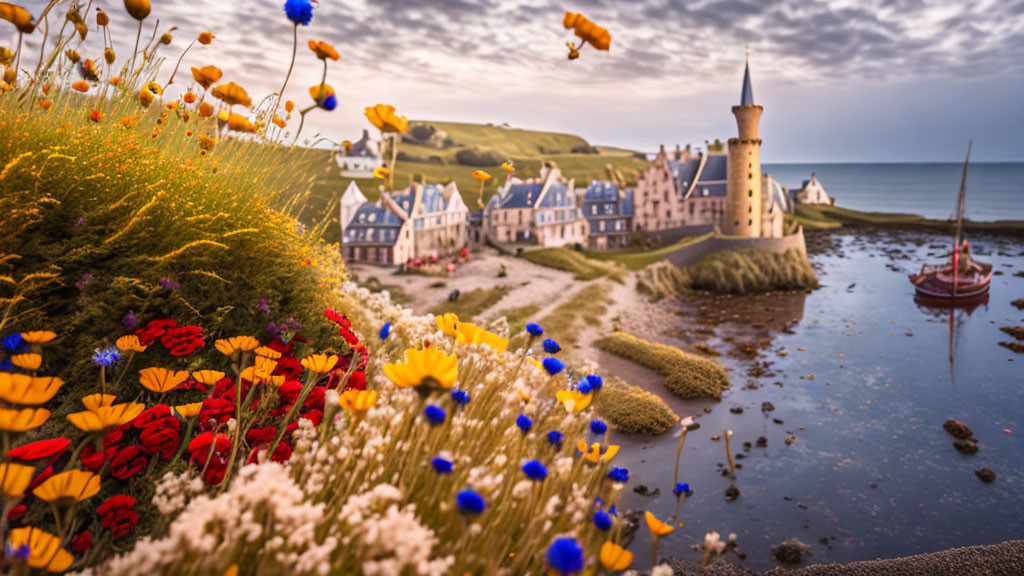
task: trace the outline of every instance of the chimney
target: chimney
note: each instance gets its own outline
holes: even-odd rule
[[[683,159],[682,155],[682,151],[679,144],[676,144],[675,149],[673,154],[674,160],[679,161]]]

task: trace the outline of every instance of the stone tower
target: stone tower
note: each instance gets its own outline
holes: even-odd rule
[[[762,182],[760,156],[760,150],[762,141],[759,137],[759,121],[764,109],[754,103],[748,61],[744,76],[740,105],[731,107],[738,126],[738,138],[731,138],[728,142],[727,193],[726,206],[722,224],[723,232],[728,235],[744,237],[759,237],[761,233],[762,195]]]

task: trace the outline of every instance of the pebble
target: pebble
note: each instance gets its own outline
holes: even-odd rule
[[[972,430],[964,423],[955,419],[947,419],[943,425],[943,429],[953,436],[959,439],[964,440],[971,438],[973,434]]]
[[[983,468],[975,471],[976,476],[983,482],[987,484],[994,481],[996,477],[995,473],[991,470],[987,468]]]
[[[954,447],[960,452],[964,454],[974,454],[978,452],[978,446],[977,442],[971,439],[965,440],[958,440],[953,442]]]

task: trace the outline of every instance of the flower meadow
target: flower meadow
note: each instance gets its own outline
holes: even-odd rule
[[[108,15],[90,3],[53,0],[35,16],[18,5],[0,1],[0,18],[18,31],[17,45],[0,51],[0,334],[0,488],[2,496],[0,569],[6,573],[73,572],[97,574],[496,574],[614,572],[630,568],[634,554],[625,549],[632,526],[615,502],[630,479],[608,441],[609,427],[593,413],[604,382],[594,368],[566,365],[562,347],[533,322],[510,340],[507,325],[477,326],[453,315],[419,316],[347,281],[342,259],[321,241],[326,222],[299,225],[313,177],[326,157],[298,143],[306,115],[340,106],[328,81],[330,63],[341,59],[334,47],[312,38],[302,51],[299,37],[315,20],[315,1],[284,1],[280,22],[295,33],[291,64],[283,79],[282,94],[296,66],[318,66],[323,74],[304,105],[270,96],[255,102],[237,78],[213,65],[181,70],[183,55],[195,49],[216,62],[216,34],[202,29],[175,53],[181,31],[160,28],[148,0],[122,2],[138,28],[114,31]],[[366,118],[381,131],[393,160],[407,121],[388,105],[368,106]],[[128,55],[113,52],[111,34],[135,36],[135,50]],[[647,515],[655,546],[675,528]],[[43,34],[41,53],[30,59],[23,40],[29,34]],[[716,534],[704,561],[722,551]],[[379,174],[392,186],[393,170]]]

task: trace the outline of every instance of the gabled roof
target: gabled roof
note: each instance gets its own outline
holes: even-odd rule
[[[622,214],[626,216],[634,216],[634,190],[631,188],[626,188],[621,204]]]
[[[727,175],[728,155],[708,155],[705,165],[699,176],[700,182],[719,181],[727,181]]]
[[[679,184],[679,191],[684,194],[690,188],[697,176],[700,167],[701,155],[684,161],[669,161],[669,169],[673,177]]]
[[[617,183],[604,181],[592,181],[585,194],[584,199],[584,203],[597,202],[619,201],[619,188]]]
[[[375,158],[379,157],[379,154],[375,144],[370,139],[368,130],[364,129],[362,136],[358,141],[352,143],[352,148],[344,155],[347,157],[366,157]]]
[[[379,228],[383,227],[394,228],[400,228],[404,222],[400,217],[393,212],[382,205],[371,203],[366,203],[359,207],[354,216],[347,229],[362,228]]]
[[[528,208],[533,206],[540,194],[543,188],[543,184],[538,182],[521,183],[511,184],[502,196],[497,207],[499,209],[524,208]]]
[[[540,203],[535,207],[540,208],[549,208],[576,207],[575,195],[569,193],[569,188],[564,184],[557,182],[551,182]]]

